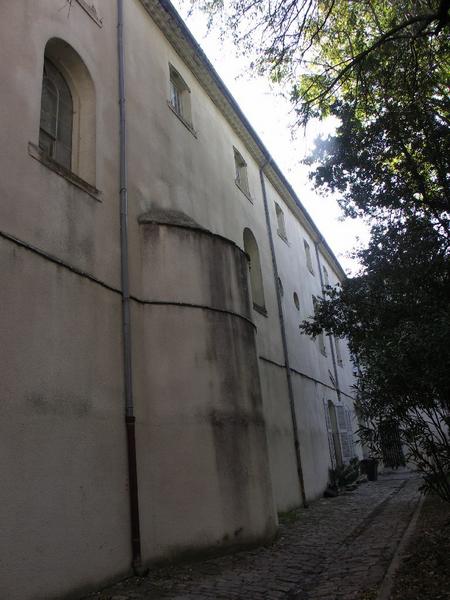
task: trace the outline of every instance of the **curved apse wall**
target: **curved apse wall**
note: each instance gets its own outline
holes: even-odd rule
[[[252,542],[272,536],[277,526],[270,477],[265,423],[263,415],[254,326],[251,321],[246,254],[233,243],[172,215],[163,219],[147,214],[141,220],[142,295],[133,305],[134,371],[143,556],[146,560],[204,549]]]

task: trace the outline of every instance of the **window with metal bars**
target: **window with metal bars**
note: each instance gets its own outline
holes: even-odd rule
[[[39,147],[49,157],[59,164],[70,170],[72,165],[72,142],[73,120],[73,103],[71,91],[64,77],[49,59],[45,58],[44,63],[41,104]]]

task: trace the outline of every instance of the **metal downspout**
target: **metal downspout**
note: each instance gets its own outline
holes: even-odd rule
[[[120,155],[120,233],[121,255],[122,322],[123,356],[125,405],[125,418],[127,441],[128,472],[132,555],[132,568],[137,575],[142,573],[138,487],[135,432],[135,421],[133,401],[131,332],[130,323],[130,302],[128,256],[128,193],[127,170],[125,89],[125,68],[123,34],[123,0],[117,0],[117,35],[119,94],[119,111],[120,121],[119,125]]]
[[[294,395],[293,389],[286,334],[282,303],[278,280],[278,272],[269,212],[263,170],[270,162],[270,158],[259,168],[261,186],[265,212],[266,224],[268,232],[271,252],[272,263],[274,274],[279,319],[284,357],[287,378],[289,399],[291,416],[292,421],[297,471],[301,494],[303,507],[307,508],[308,504],[306,499],[299,437]]]
[[[335,387],[337,395],[338,401],[341,402],[341,398],[337,366],[334,348],[333,343],[333,338],[330,334],[328,337],[329,338],[331,355],[332,359],[334,375],[335,379]],[[317,262],[322,293],[324,293],[324,286],[323,275],[320,262],[319,253],[319,242],[314,242],[315,246],[316,258]]]

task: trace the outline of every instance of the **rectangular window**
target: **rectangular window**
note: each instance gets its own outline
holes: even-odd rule
[[[285,224],[284,214],[280,206],[276,203],[275,204],[275,208],[277,220],[277,232],[280,237],[285,241],[287,241],[286,229]]]
[[[317,339],[319,346],[320,351],[324,356],[328,355],[326,353],[325,338],[324,333],[323,331],[318,334],[316,339]],[[314,313],[316,313],[317,307],[317,300],[315,296],[312,296],[313,305],[314,311]]]
[[[191,102],[190,101],[190,89],[176,69],[171,65],[169,65],[170,80],[169,83],[169,92],[170,96],[169,101],[170,106],[179,117],[192,128]]]
[[[180,115],[182,115],[181,93],[174,80],[172,78],[170,81],[170,101],[175,111]]]
[[[250,196],[248,181],[247,170],[247,165],[245,161],[242,156],[236,148],[234,148],[235,177],[235,182],[238,187],[243,191],[245,195]]]
[[[312,264],[311,252],[310,247],[307,241],[305,239],[304,241],[304,245],[306,261],[308,269],[313,276],[314,272]]]
[[[323,279],[324,287],[328,287],[329,285],[329,278],[327,270],[325,267],[325,266],[322,267],[323,271]]]

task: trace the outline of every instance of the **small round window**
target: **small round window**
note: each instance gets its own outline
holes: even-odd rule
[[[297,310],[300,310],[300,305],[298,296],[296,292],[294,292],[293,297],[294,303]]]

